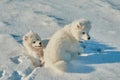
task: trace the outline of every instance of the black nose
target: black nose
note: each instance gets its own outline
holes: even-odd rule
[[[39,45],[43,44],[41,43],[40,41]]]
[[[90,37],[88,37],[88,40],[90,40]]]

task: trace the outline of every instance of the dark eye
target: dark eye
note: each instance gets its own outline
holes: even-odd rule
[[[35,43],[35,41],[32,42]]]
[[[43,43],[40,42],[39,44],[41,45]]]
[[[85,34],[85,32],[82,32],[82,34]]]

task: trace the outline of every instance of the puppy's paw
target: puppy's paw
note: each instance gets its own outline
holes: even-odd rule
[[[43,67],[45,63],[44,61],[40,61],[40,67]]]
[[[80,51],[79,53],[78,51],[78,55],[81,55]]]

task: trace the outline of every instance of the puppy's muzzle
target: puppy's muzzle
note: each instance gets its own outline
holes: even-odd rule
[[[92,38],[88,37],[88,41],[89,40]]]

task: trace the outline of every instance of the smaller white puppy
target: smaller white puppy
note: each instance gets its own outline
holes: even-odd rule
[[[23,36],[23,44],[27,52],[27,54],[26,54],[31,60],[34,67],[43,66],[44,62],[43,58],[44,54],[43,53],[43,49],[41,39],[38,34],[35,33],[31,31],[28,32],[28,33]]]
[[[67,25],[63,28],[59,30],[53,35],[48,43],[47,47],[46,47],[44,55],[45,61],[45,65],[46,67],[50,67],[56,70],[59,70],[66,71],[67,67],[67,65],[71,60],[76,59],[83,50],[82,47],[81,47],[79,42],[86,40],[89,40],[90,39],[89,32],[89,31],[91,27],[90,21],[89,21],[85,19],[79,19],[81,20],[77,20],[68,25]]]

